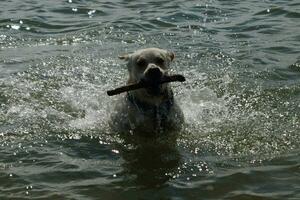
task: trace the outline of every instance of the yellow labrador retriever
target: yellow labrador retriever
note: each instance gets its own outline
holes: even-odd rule
[[[111,127],[118,132],[125,132],[133,134],[148,135],[152,136],[161,133],[168,133],[181,130],[184,119],[183,113],[174,99],[173,93],[169,84],[169,83],[158,84],[163,78],[168,76],[168,72],[170,65],[174,58],[174,53],[162,49],[154,48],[148,48],[139,50],[131,54],[119,56],[119,58],[127,61],[127,65],[129,74],[129,78],[127,84],[134,84],[143,81],[149,83],[151,83],[149,87],[137,89],[137,90],[128,91],[125,96],[123,96],[117,104],[113,114],[112,113]]]

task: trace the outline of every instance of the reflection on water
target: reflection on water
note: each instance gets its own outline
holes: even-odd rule
[[[125,162],[122,166],[125,174],[134,175],[134,181],[139,185],[149,187],[157,187],[162,185],[170,179],[172,174],[177,171],[181,160],[180,152],[178,151],[176,141],[172,138],[155,138],[128,136],[134,138],[127,139],[125,137],[125,146],[123,143],[120,147],[120,151],[121,155]]]

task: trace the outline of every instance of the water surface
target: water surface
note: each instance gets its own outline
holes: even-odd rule
[[[300,199],[300,165],[299,160],[300,140],[300,27],[300,3],[296,0],[266,1],[219,1],[215,0],[205,1],[126,1],[122,0],[108,1],[84,0],[48,1],[0,1],[0,92],[0,199],[238,199]],[[186,119],[184,130],[179,133],[178,141],[172,145],[157,142],[153,145],[138,146],[126,143],[108,128],[109,115],[113,110],[113,104],[118,97],[108,97],[104,91],[124,84],[127,76],[125,63],[117,59],[118,55],[147,47],[159,47],[173,51],[176,56],[172,71],[184,74],[188,80],[183,84],[172,83],[176,98],[180,104]]]

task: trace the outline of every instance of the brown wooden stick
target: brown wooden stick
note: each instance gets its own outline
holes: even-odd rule
[[[135,84],[132,84],[124,86],[111,90],[107,91],[108,96],[111,96],[119,94],[125,92],[142,88],[145,88],[151,86],[151,84],[144,81],[141,81]],[[171,82],[183,82],[185,81],[185,77],[182,75],[172,75],[168,76],[164,76],[160,82],[158,83],[161,84]]]

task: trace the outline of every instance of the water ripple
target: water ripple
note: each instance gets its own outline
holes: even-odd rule
[[[137,194],[149,199],[171,198],[176,199],[198,196],[208,199],[295,199],[299,198],[298,187],[300,130],[299,119],[300,108],[299,31],[299,4],[297,0],[285,1],[225,1],[207,0],[199,2],[191,1],[102,1],[54,0],[49,2],[33,0],[20,2],[13,0],[0,3],[0,38],[0,199],[15,198],[75,199],[94,198],[128,199]],[[155,46],[174,51],[176,58],[172,69],[174,73],[182,73],[188,78],[184,84],[173,84],[175,95],[185,115],[186,123],[175,145],[167,145],[160,141],[143,141],[142,145],[127,144],[108,128],[109,116],[118,97],[108,98],[104,91],[126,83],[126,64],[117,59],[117,55],[131,52],[137,49]]]

